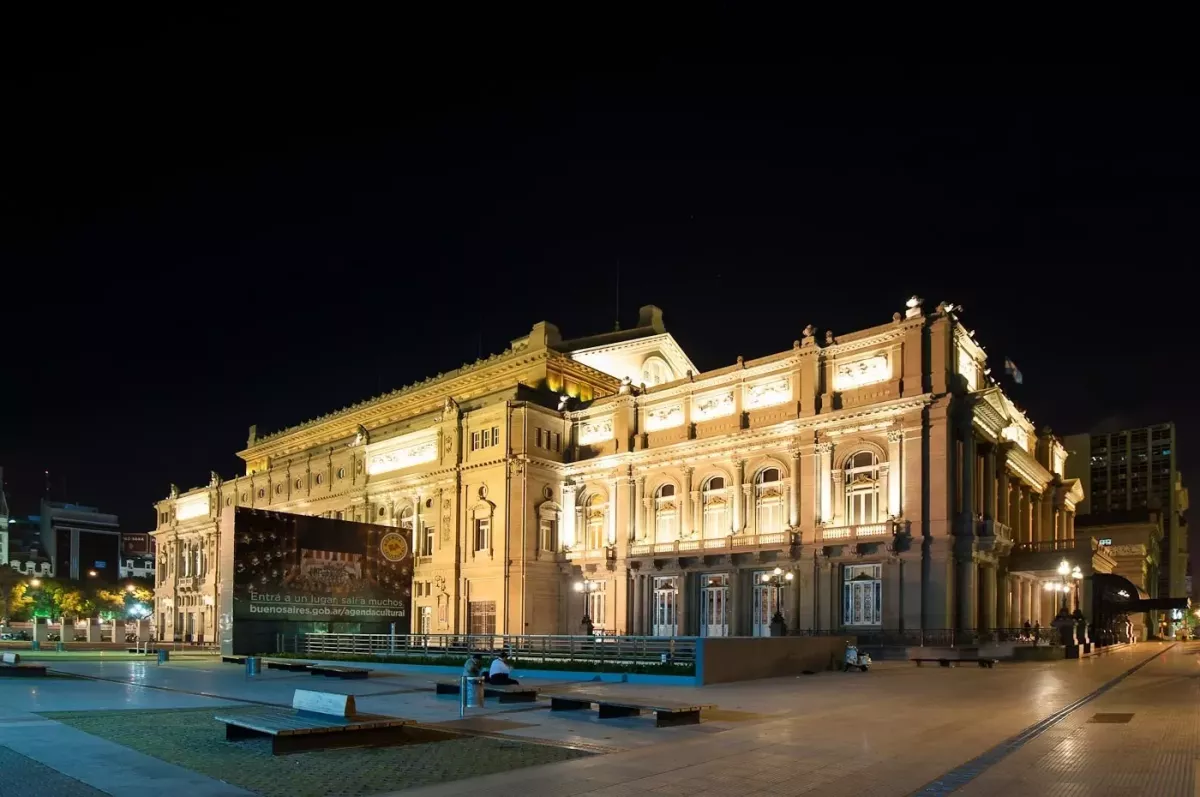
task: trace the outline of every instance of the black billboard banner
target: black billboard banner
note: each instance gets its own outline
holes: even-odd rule
[[[229,602],[222,601],[223,622],[235,636],[237,623],[254,627],[253,636],[261,636],[268,630],[259,623],[271,623],[275,633],[291,633],[292,623],[354,624],[364,632],[408,633],[413,569],[411,530],[341,520],[239,508],[222,518],[222,583]]]

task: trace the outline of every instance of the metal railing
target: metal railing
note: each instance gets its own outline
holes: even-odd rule
[[[550,661],[571,661],[625,663],[660,663],[667,661],[688,665],[695,662],[696,639],[692,637],[526,635],[419,635],[307,633],[293,636],[280,634],[277,639],[277,652],[292,652],[306,655],[341,654],[388,655],[459,658],[470,653],[489,653],[503,650],[523,662]]]
[[[984,644],[1013,642],[1027,644],[1052,644],[1055,637],[1054,628],[1047,626],[1027,631],[1022,628],[1003,628],[988,630],[966,629],[927,629],[896,631],[816,630],[796,630],[788,633],[801,636],[856,636],[860,647],[954,647],[975,646]]]
[[[1054,539],[1031,542],[1024,542],[1018,543],[1013,546],[1013,552],[1028,552],[1033,553],[1042,552],[1071,551],[1075,550],[1077,543],[1077,539]]]

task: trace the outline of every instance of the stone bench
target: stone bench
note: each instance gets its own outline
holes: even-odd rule
[[[37,664],[21,664],[20,655],[16,653],[5,652],[0,657],[0,676],[29,677],[46,675],[46,666]]]
[[[939,657],[935,658],[921,657],[916,657],[909,659],[920,666],[924,663],[937,663],[942,667],[951,667],[958,663],[977,663],[979,667],[989,668],[993,668],[998,661],[997,659],[974,657],[962,657],[958,658],[948,657]]]
[[[370,670],[363,668],[329,665],[324,665],[310,664],[306,669],[313,675],[322,675],[328,677],[336,677],[344,679],[368,679]]]
[[[284,660],[264,660],[265,666],[269,669],[273,669],[297,672],[306,672],[316,663],[308,661],[290,660],[286,659]],[[246,657],[241,657],[243,664]]]
[[[494,697],[501,703],[536,702],[538,691],[536,687],[520,685],[509,685],[489,684],[485,682],[483,686],[485,697]],[[458,679],[452,680],[440,680],[436,682],[436,695],[459,695],[461,686]]]
[[[414,724],[413,720],[357,713],[354,696],[306,690],[295,690],[291,711],[281,708],[266,708],[245,712],[215,716],[216,720],[225,724],[227,741],[266,736],[272,739],[273,755],[328,748],[395,744],[406,739],[406,727]]]
[[[570,694],[550,695],[551,711],[582,710],[589,709],[592,703],[597,704],[600,718],[604,719],[639,715],[641,711],[654,711],[656,718],[656,727],[667,727],[700,724],[700,712],[705,709],[713,709],[715,705],[701,704],[678,703],[656,700],[646,701],[598,695]]]

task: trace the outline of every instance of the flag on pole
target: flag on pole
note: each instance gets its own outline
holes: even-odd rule
[[[1005,373],[1011,377],[1017,384],[1023,384],[1023,375],[1012,360],[1008,358],[1005,359],[1004,367]]]

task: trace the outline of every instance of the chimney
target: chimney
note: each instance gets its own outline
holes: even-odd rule
[[[658,307],[654,305],[645,305],[639,308],[638,323],[638,328],[651,327],[656,333],[660,334],[666,332],[663,320],[663,311]]]

